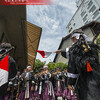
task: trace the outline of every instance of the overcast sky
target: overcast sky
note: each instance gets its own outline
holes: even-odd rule
[[[66,27],[68,23],[72,17],[76,10],[77,9],[76,6],[75,1],[77,0],[56,0],[55,4],[53,5],[31,5],[27,6],[27,20],[32,23],[42,28],[42,34],[39,46],[39,50],[53,51],[57,50],[60,44],[62,37],[64,37],[68,34],[67,33]],[[36,58],[41,60],[42,61],[46,61],[48,63],[49,61],[53,61],[53,60],[55,56],[55,54],[53,54],[47,58],[42,58],[40,54],[39,55],[38,53]]]

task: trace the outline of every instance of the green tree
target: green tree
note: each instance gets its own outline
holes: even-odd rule
[[[55,63],[51,62],[48,63],[49,70],[55,69]]]
[[[99,47],[100,49],[100,35],[99,33],[98,37],[97,37],[95,42]],[[99,58],[99,64],[100,62],[100,52],[98,52]]]
[[[96,40],[96,43],[99,47],[100,45],[100,34],[99,34]]]
[[[56,69],[58,66],[61,70],[62,72],[63,70],[63,69],[67,68],[67,64],[65,64],[61,62],[56,63],[56,64],[52,62],[49,62],[48,64],[49,70]]]
[[[46,62],[43,62],[38,59],[36,59],[34,66],[34,72],[42,70],[40,69],[44,67],[42,66],[44,66]]]
[[[55,68],[59,67],[61,70],[62,72],[63,70],[63,69],[67,68],[67,64],[60,62],[59,62],[55,64]]]

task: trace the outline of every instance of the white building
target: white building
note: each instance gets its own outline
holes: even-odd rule
[[[90,23],[79,28],[80,29],[85,33],[83,34],[86,34],[89,38],[91,41],[95,40],[96,38],[100,33],[100,22],[99,22],[94,21]],[[70,33],[70,34],[63,38],[62,39],[62,40],[59,46],[58,50],[61,49],[67,48],[72,46],[72,40],[71,39],[72,33]],[[57,63],[58,62],[68,63],[68,59],[66,59],[60,55],[62,54],[60,53],[58,54],[56,54],[56,55],[53,62]]]
[[[77,10],[72,18],[67,26],[67,33],[71,33],[72,31],[81,27],[85,25],[86,24],[90,23],[92,21],[96,21],[100,22],[100,12],[96,9],[99,9],[100,7],[100,0],[76,0],[76,2]]]

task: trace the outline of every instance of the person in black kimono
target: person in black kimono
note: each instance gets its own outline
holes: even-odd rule
[[[64,89],[63,94],[63,99],[66,100],[64,99],[71,100],[77,100],[76,94],[72,92],[72,91],[68,89],[68,83],[67,85],[68,82],[67,69],[64,69],[63,76],[63,83],[64,87],[63,85]]]
[[[7,92],[4,98],[4,100],[10,100],[12,97],[11,93],[12,94],[13,82],[13,80],[9,80],[8,85]],[[1,99],[0,98],[0,100],[1,100]]]
[[[43,89],[42,87],[43,92],[42,90],[43,96],[42,94],[43,100],[54,100],[55,98],[53,87],[51,79],[51,74],[48,70],[48,66],[46,65],[44,65],[43,68],[43,72],[41,76],[43,84]]]
[[[40,78],[40,74],[41,73],[37,72],[36,73],[34,76],[34,99],[36,100],[40,100],[39,88],[40,86],[40,82],[39,78],[40,80],[39,76]]]
[[[73,86],[77,87],[78,97],[79,100],[100,100],[100,94],[99,96],[100,92],[100,65],[98,59],[98,53],[99,47],[95,44],[92,42],[90,42],[88,37],[82,32],[77,31],[75,32],[74,30],[72,37],[72,41],[75,43],[71,46],[73,47],[70,47],[69,52],[69,60],[67,70],[68,68],[68,74],[67,72],[68,80],[68,88],[71,90],[73,90]],[[64,56],[63,53],[62,55]]]
[[[17,71],[15,61],[10,55],[9,57],[9,71],[8,80],[9,80],[13,78],[14,78],[17,73]],[[0,55],[1,55],[13,47],[11,45],[10,43],[1,43],[0,46]],[[4,84],[5,85],[0,86],[0,96],[4,96],[3,97],[6,95],[8,84],[8,82]],[[3,57],[3,58],[1,58],[0,57],[0,61],[4,58],[7,54],[6,53]]]
[[[52,69],[51,72],[51,79],[53,86],[54,90],[56,90],[56,86],[55,81],[56,83],[55,74],[55,69]]]
[[[25,94],[25,79],[26,73],[26,69],[24,69],[24,70],[20,77],[20,82],[19,91],[18,100],[24,100]]]
[[[55,92],[56,100],[57,100],[58,97],[62,97],[63,91],[63,83],[62,78],[63,80],[63,75],[61,71],[60,72],[60,68],[56,68],[55,81],[56,86],[55,87]]]
[[[28,65],[26,70],[27,70],[25,77],[26,82],[25,83],[25,89],[26,87],[25,92],[25,100],[31,100],[29,99],[33,100],[34,99],[33,92],[34,87],[33,86],[32,82],[34,79],[34,75],[31,65]]]
[[[14,83],[13,81],[14,86],[12,87],[14,87],[13,98],[16,99],[17,92],[20,79],[20,72],[18,70],[16,77],[15,75]]]
[[[63,98],[64,100],[67,99],[68,95],[68,91],[67,80],[67,69],[64,69],[63,74],[63,80],[62,78],[63,82],[63,86],[64,88],[63,91],[64,89],[63,94]]]

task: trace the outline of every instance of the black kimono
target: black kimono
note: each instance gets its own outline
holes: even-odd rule
[[[76,86],[76,80],[78,80],[78,88],[77,88],[78,90],[79,100],[100,100],[100,66],[98,60],[98,49],[97,45],[94,45],[96,44],[90,42],[86,43],[86,41],[84,39],[80,38],[76,43],[72,45],[72,46],[69,50],[69,60],[67,70],[68,68],[68,74],[67,74],[69,78],[68,79],[68,85],[71,85]],[[88,61],[89,63],[88,62],[89,66],[93,69],[90,71],[88,71],[87,64]],[[64,54],[63,52],[62,55]]]
[[[62,78],[63,80],[63,76],[61,72],[57,73],[56,72],[55,78],[55,82],[56,86],[55,89],[56,95],[57,97],[62,96],[63,90],[64,90],[63,83]]]

